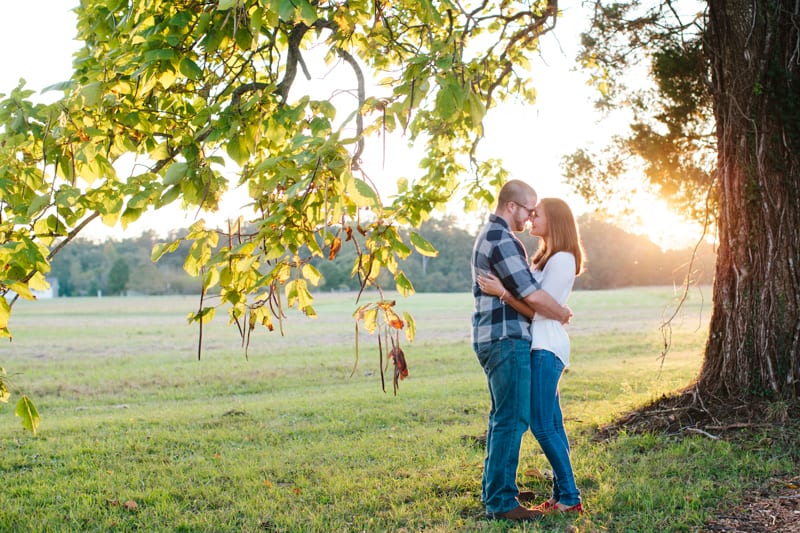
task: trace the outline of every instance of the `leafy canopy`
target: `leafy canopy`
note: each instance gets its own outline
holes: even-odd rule
[[[186,271],[203,279],[203,303],[191,319],[204,323],[223,305],[246,336],[259,324],[271,329],[283,305],[295,306],[314,317],[311,290],[321,276],[310,260],[314,257],[334,258],[343,245],[359,246],[351,272],[367,289],[383,269],[390,271],[401,293],[412,294],[413,286],[397,264],[414,251],[435,255],[433,247],[413,230],[404,239],[398,229],[414,228],[461,189],[468,210],[489,201],[506,176],[496,161],[479,161],[474,154],[486,112],[510,96],[531,102],[535,96],[525,69],[540,36],[555,26],[556,2],[532,0],[518,2],[438,0],[81,0],[77,13],[77,38],[85,44],[75,56],[73,77],[49,88],[63,91],[64,97],[52,105],[34,104],[23,84],[0,100],[0,333],[9,337],[8,320],[15,297],[32,298],[32,289],[45,288],[51,257],[95,218],[124,228],[148,210],[179,202],[187,209],[214,210],[231,185],[245,186],[250,197],[241,217],[222,229],[211,228],[198,219],[184,239],[192,244],[184,263]],[[366,138],[402,132],[410,142],[425,145],[417,177],[397,176],[397,194],[388,202],[360,167]],[[314,98],[295,83],[303,75],[312,83],[311,68],[345,70],[349,81],[329,90],[354,94],[350,106],[334,105],[330,98]],[[153,260],[178,248],[178,240],[156,247]],[[365,306],[355,313],[361,318],[372,309],[391,310],[390,305]],[[325,58],[324,68],[306,61],[312,52]],[[400,325],[393,312],[385,315],[386,323]],[[362,247],[352,236],[355,231],[364,236]],[[219,297],[210,306],[209,293]]]
[[[554,7],[543,3],[377,2],[373,1],[311,2],[304,0],[139,1],[83,0],[78,9],[78,38],[86,44],[75,56],[73,79],[54,87],[65,90],[65,98],[52,106],[32,105],[21,87],[2,103],[3,254],[7,267],[0,282],[26,298],[31,287],[42,284],[53,242],[71,236],[93,217],[125,227],[147,210],[180,200],[186,208],[214,209],[230,184],[225,172],[234,166],[239,184],[248,187],[254,232],[243,234],[237,220],[225,232],[208,228],[200,219],[185,238],[193,243],[185,264],[186,271],[203,277],[206,290],[217,287],[234,320],[250,313],[252,323],[272,323],[262,303],[274,298],[278,286],[283,286],[289,303],[313,314],[307,288],[320,277],[308,262],[311,256],[333,256],[354,229],[368,237],[353,270],[368,286],[383,267],[409,292],[413,290],[397,269],[397,259],[412,252],[435,253],[414,231],[405,243],[397,232],[400,225],[415,227],[453,194],[468,167],[478,179],[467,184],[469,205],[492,198],[485,186],[500,181],[492,162],[477,162],[473,157],[485,111],[512,94],[533,98],[527,78],[518,71],[555,15]],[[398,179],[398,196],[386,204],[359,165],[366,136],[384,135],[400,127],[412,142],[424,138],[426,149],[417,181]],[[332,102],[290,92],[300,71],[308,68],[303,58],[311,47],[324,47],[328,61],[352,69],[357,100],[342,120]],[[365,70],[378,82],[374,95],[366,95]],[[176,247],[174,242],[155,249],[154,259]]]

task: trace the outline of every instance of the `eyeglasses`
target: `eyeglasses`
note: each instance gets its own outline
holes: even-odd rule
[[[527,211],[528,215],[529,218],[535,216],[535,208],[529,208],[522,204],[515,202],[514,202],[517,206],[521,207],[525,210]]]

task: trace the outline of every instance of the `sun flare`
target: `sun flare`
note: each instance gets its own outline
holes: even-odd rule
[[[664,250],[675,249],[683,249],[695,246],[703,237],[703,226],[699,223],[688,219],[670,208],[666,201],[650,193],[641,193],[636,195],[631,203],[632,207],[629,211],[621,215],[620,225],[633,234],[645,236]]]

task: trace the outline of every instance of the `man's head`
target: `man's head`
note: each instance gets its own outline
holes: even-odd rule
[[[534,212],[537,201],[537,195],[535,191],[531,186],[524,182],[519,180],[510,180],[501,188],[495,213],[506,221],[509,225],[512,231],[518,232],[524,230],[526,223]]]

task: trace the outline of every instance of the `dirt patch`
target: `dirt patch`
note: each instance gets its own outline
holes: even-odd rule
[[[767,487],[753,495],[746,496],[739,506],[731,509],[720,509],[718,515],[706,522],[700,533],[720,532],[737,533],[786,532],[795,533],[800,532],[800,476],[788,477],[771,479]]]
[[[795,464],[800,463],[800,451],[796,444],[800,439],[800,403],[773,402],[758,404],[702,399],[695,389],[688,389],[673,396],[665,396],[648,405],[628,413],[597,431],[596,438],[602,440],[612,438],[621,430],[631,433],[655,433],[671,436],[697,434],[713,439],[722,439],[744,443],[751,442],[757,433],[768,429],[781,440],[787,449],[795,449]],[[733,508],[719,508],[715,516],[706,522],[700,532],[752,533],[779,532],[800,533],[800,476],[795,472],[768,479],[761,487],[756,487]]]

